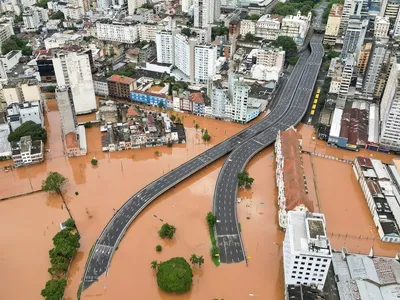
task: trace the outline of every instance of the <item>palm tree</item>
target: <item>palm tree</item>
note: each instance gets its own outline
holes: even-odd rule
[[[192,254],[190,258],[190,261],[193,265],[198,263],[198,256],[196,254]]]
[[[154,270],[156,270],[158,266],[158,262],[155,260],[154,259],[151,263],[151,268]]]
[[[196,122],[195,127],[196,132],[197,131],[199,127],[199,126]]]
[[[204,262],[204,260],[203,256],[199,256],[197,257],[199,268],[201,268],[201,266]]]

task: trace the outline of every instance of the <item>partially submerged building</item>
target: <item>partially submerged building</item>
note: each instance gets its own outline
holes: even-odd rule
[[[44,146],[41,140],[32,141],[31,136],[22,136],[19,142],[15,142],[11,143],[12,149],[12,158],[14,162],[17,167],[35,164],[43,162],[44,158]]]
[[[364,157],[355,157],[353,169],[359,183],[363,192],[375,224],[378,230],[379,235],[382,241],[387,242],[400,243],[400,193],[399,189],[400,183],[400,160],[394,160],[394,165],[387,165],[376,159],[372,159]]]
[[[400,262],[394,258],[380,257],[374,257],[373,252],[369,256],[357,254],[348,254],[344,248],[341,252],[333,253],[332,258],[332,262],[339,294],[341,300],[394,300],[399,298],[400,292]]]
[[[293,128],[286,129],[288,130],[278,132],[275,144],[276,160],[276,178],[278,191],[279,223],[280,227],[285,228],[287,227],[287,212],[292,210],[314,212],[313,202],[308,197],[308,190],[303,165],[301,141],[302,143],[302,136]]]

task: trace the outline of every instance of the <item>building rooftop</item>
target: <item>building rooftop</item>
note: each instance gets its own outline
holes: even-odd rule
[[[134,81],[134,79],[129,77],[117,75],[118,74],[115,74],[108,78],[108,81],[119,82],[117,83],[128,84],[132,84]]]
[[[202,93],[191,93],[191,100],[194,102],[199,103],[201,103],[199,104],[204,103],[204,98]]]
[[[305,285],[287,285],[286,289],[287,291],[287,299],[290,300],[322,300],[326,299],[322,291],[319,290],[315,288]]]
[[[304,174],[301,150],[301,143],[302,137],[295,129],[291,128],[290,129],[280,132],[281,147],[282,155],[284,159],[283,176],[285,184],[286,211],[294,210],[298,206],[304,205],[309,211],[314,212],[313,203],[309,199],[307,195],[304,179]]]
[[[368,132],[369,110],[362,110],[355,108],[345,108],[342,115],[341,122],[340,137],[347,138],[348,140],[348,144],[354,145],[358,145],[367,143],[368,139]]]
[[[71,132],[66,135],[65,136],[65,142],[67,149],[79,148],[79,142],[77,136],[77,134],[75,132]]]
[[[333,4],[331,9],[330,12],[329,16],[336,17],[341,17],[343,13],[343,5],[341,4]]]
[[[379,257],[370,257],[365,255],[353,254],[345,254],[346,260],[343,259],[344,254],[339,252],[332,255],[332,262],[335,273],[337,277],[337,283],[339,295],[341,300],[352,300],[356,299],[365,300],[393,300],[398,299],[400,292],[400,263],[393,258]]]

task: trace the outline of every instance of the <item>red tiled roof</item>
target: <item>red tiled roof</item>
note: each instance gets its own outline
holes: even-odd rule
[[[127,112],[127,116],[139,116],[139,114],[135,108],[131,106],[132,107],[129,107]]]
[[[302,155],[299,148],[300,144],[299,140],[303,138],[298,132],[293,129],[289,129],[280,133],[281,143],[281,148],[284,159],[283,176],[285,183],[286,210],[288,211],[293,210],[300,205],[304,205],[310,212],[314,212],[313,203],[309,199],[305,189],[303,165],[302,164]]]
[[[197,103],[204,103],[204,98],[202,93],[192,93],[191,96],[191,100]]]
[[[117,82],[126,84],[130,84],[134,82],[134,79],[129,77],[122,76],[115,74],[108,78],[109,81]]]
[[[67,147],[69,149],[73,148],[77,148],[79,147],[79,143],[77,138],[77,134],[73,132],[69,132],[65,137],[66,148]]]

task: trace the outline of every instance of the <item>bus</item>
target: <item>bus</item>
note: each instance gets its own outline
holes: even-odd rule
[[[314,115],[315,114],[315,110],[311,110],[311,111],[310,115]]]

